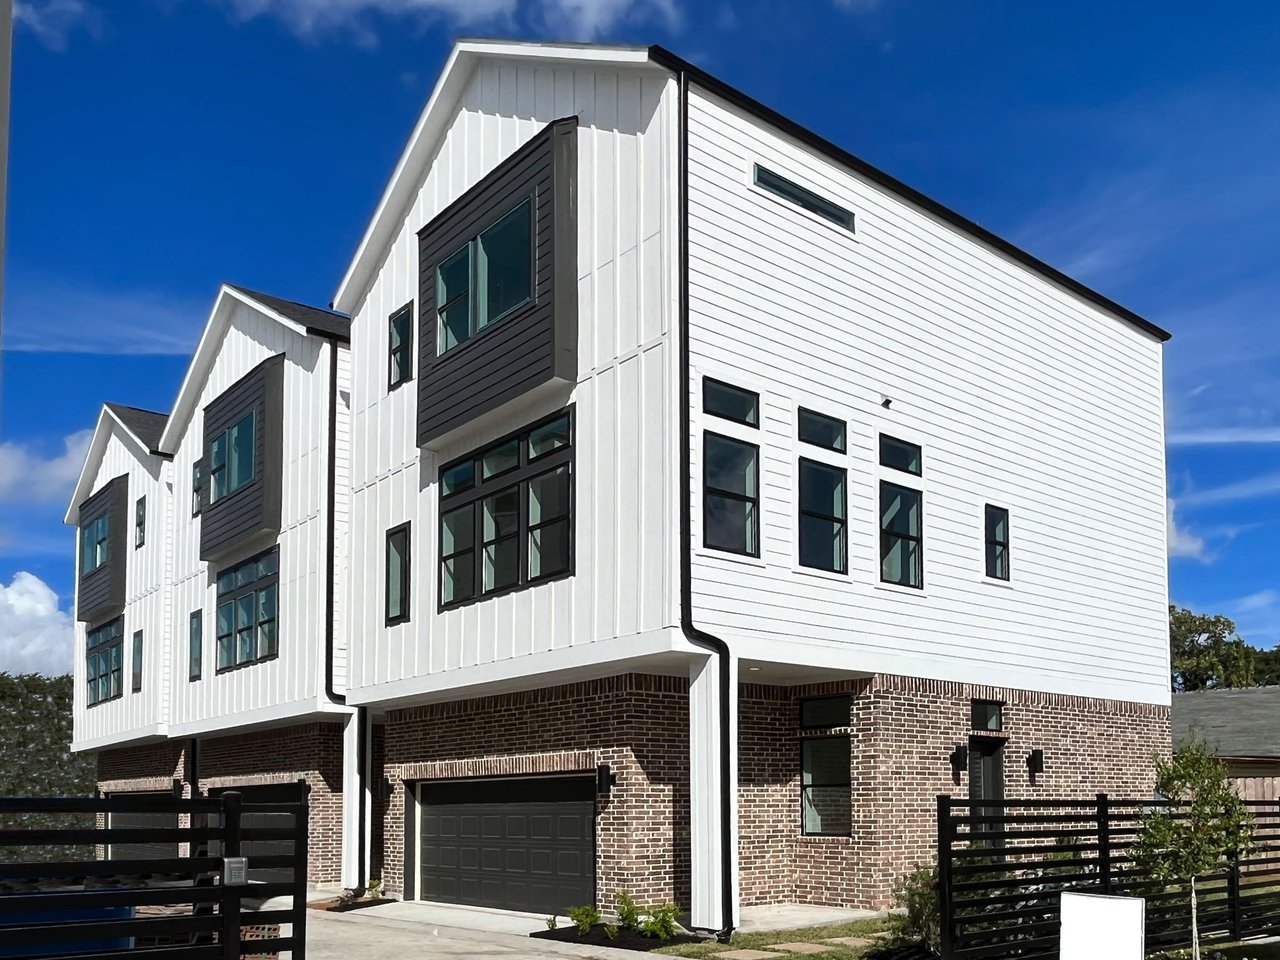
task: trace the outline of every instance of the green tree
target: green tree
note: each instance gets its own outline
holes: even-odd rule
[[[1200,960],[1196,877],[1219,868],[1229,857],[1246,849],[1252,837],[1253,821],[1240,798],[1231,790],[1226,765],[1215,758],[1205,743],[1194,738],[1180,746],[1171,759],[1156,757],[1156,790],[1169,801],[1144,815],[1133,849],[1134,863],[1148,876],[1166,885],[1188,883],[1190,896],[1193,959]]]
[[[1269,650],[1257,649],[1255,653],[1254,672],[1254,679],[1258,686],[1280,685],[1280,646]]]
[[[1173,691],[1189,691],[1227,687],[1249,687],[1254,685],[1255,649],[1247,645],[1236,633],[1235,623],[1229,618],[1221,615],[1203,615],[1171,604],[1169,608],[1172,687]]]

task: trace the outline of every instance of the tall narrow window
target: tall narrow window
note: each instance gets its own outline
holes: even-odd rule
[[[386,536],[385,595],[386,606],[385,617],[387,626],[410,620],[410,524],[406,523],[388,531]]]
[[[802,566],[845,574],[847,568],[847,516],[846,469],[802,458],[799,463],[799,562]]]
[[[203,647],[202,641],[203,627],[203,610],[197,610],[190,613],[189,618],[189,636],[188,667],[189,681],[199,681],[202,675]]]
[[[191,515],[195,517],[201,514],[203,501],[204,460],[197,460],[192,466],[192,498]]]
[[[923,588],[923,555],[922,492],[882,480],[880,487],[881,545],[881,581],[914,588]]]
[[[143,631],[139,630],[133,634],[132,643],[132,653],[131,676],[133,693],[142,691],[143,673]]]
[[[275,657],[278,651],[277,613],[279,566],[278,548],[274,548],[224,570],[217,577],[218,604],[215,617],[218,672]]]
[[[759,427],[759,394],[709,378],[703,378],[703,409],[705,413],[735,422],[754,427]]]
[[[1006,581],[1010,579],[1010,536],[1009,513],[1007,509],[987,504],[985,508],[985,569],[987,577]]]
[[[413,377],[413,306],[412,301],[393,313],[389,319],[389,389],[393,389]]]
[[[848,835],[851,830],[851,745],[849,735],[826,737],[807,737],[801,741],[801,775],[802,827],[804,835]]]
[[[91,573],[106,563],[109,557],[109,516],[105,514],[91,521],[82,528],[81,541],[82,561],[81,570],[82,574]]]
[[[135,508],[135,549],[141,547],[145,544],[146,508],[146,497],[142,496],[136,501]]]
[[[209,472],[210,488],[210,503],[214,503],[238,491],[253,480],[255,469],[255,414],[251,411],[226,430],[216,436],[211,443]]]
[[[123,662],[123,618],[118,618],[86,633],[86,700],[88,707],[122,696]]]
[[[758,505],[758,446],[707,431],[704,435],[703,453],[704,457],[703,543],[708,548],[752,556],[759,556]]]

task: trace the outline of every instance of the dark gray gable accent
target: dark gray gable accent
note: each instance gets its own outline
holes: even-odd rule
[[[283,382],[285,356],[281,354],[267,359],[207,405],[203,412],[203,461],[209,465],[212,439],[251,409],[256,411],[254,479],[244,487],[214,503],[209,501],[209,473],[206,465],[202,489],[201,542],[200,559],[219,560],[248,540],[266,534],[277,535],[280,528],[282,488]]]
[[[128,536],[129,511],[128,474],[113,479],[79,505],[79,521],[81,529],[104,514],[108,516],[109,552],[107,562],[87,575],[82,572],[82,540],[77,534],[76,561],[79,580],[77,615],[79,622],[91,623],[109,619],[123,612],[127,566],[132,544]]]
[[[130,432],[134,434],[147,448],[149,452],[155,455],[171,459],[170,455],[160,453],[158,449],[160,440],[168,420],[168,415],[161,413],[115,403],[105,404]]]
[[[307,328],[307,332],[348,343],[350,338],[351,318],[345,314],[312,306],[266,294],[235,284],[228,284],[229,287],[247,296],[283,316]]]
[[[577,375],[577,117],[553,121],[419,231],[420,292],[418,315],[418,445],[427,443],[551,380],[573,383]],[[534,298],[528,305],[439,358],[436,353],[436,266],[527,197],[534,197]]]

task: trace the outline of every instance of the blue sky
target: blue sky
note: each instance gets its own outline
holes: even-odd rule
[[[1280,181],[1274,173],[1280,137],[1280,6],[1270,3],[1024,4],[905,0],[805,0],[792,4],[680,0],[18,0],[15,35],[0,420],[0,668],[63,663],[67,655],[73,538],[60,519],[102,400],[168,409],[219,282],[228,280],[321,305],[327,304],[454,37],[471,34],[663,44],[1174,332],[1165,357],[1173,600],[1236,618],[1244,639],[1263,647],[1280,642],[1280,341]]]

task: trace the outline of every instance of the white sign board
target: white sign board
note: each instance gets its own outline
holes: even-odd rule
[[[1145,945],[1145,901],[1141,898],[1108,896],[1063,892],[1060,905],[1061,933],[1060,959],[1068,960],[1143,960]]]

